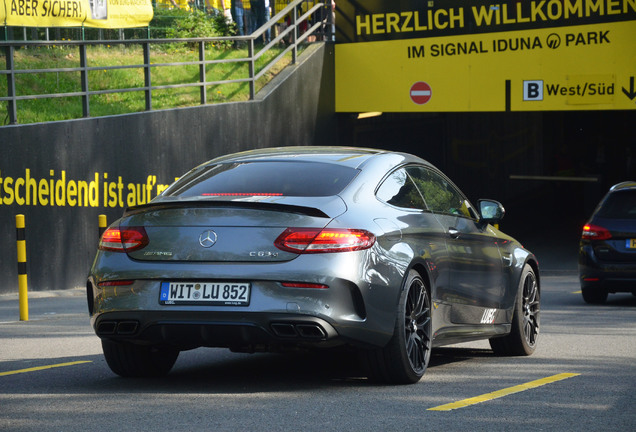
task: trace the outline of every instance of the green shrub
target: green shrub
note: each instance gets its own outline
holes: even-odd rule
[[[190,38],[209,37],[230,36],[234,34],[233,27],[224,15],[220,14],[211,14],[209,15],[202,11],[195,9],[189,11],[178,9],[155,9],[155,13],[150,25],[155,37],[176,38]]]

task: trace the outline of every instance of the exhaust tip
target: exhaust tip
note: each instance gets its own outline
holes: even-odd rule
[[[102,335],[110,335],[115,334],[116,326],[117,328],[117,323],[113,321],[104,321],[100,323],[99,324],[97,328],[97,334]]]
[[[116,333],[122,335],[130,335],[135,333],[137,329],[138,325],[138,321],[122,321],[117,324],[117,326]]]
[[[327,333],[320,325],[311,323],[271,323],[272,330],[276,336],[283,338],[297,338],[317,340],[327,339]]]
[[[271,327],[276,336],[281,337],[297,337],[298,335],[295,329],[293,324],[285,323],[271,323]]]
[[[139,321],[102,321],[97,325],[96,333],[101,336],[104,335],[130,335],[134,334],[137,330],[139,326]]]
[[[327,336],[323,329],[319,325],[313,324],[296,324],[296,329],[301,337],[309,339],[323,339]]]

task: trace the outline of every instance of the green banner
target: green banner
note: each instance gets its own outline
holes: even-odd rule
[[[36,27],[77,27],[114,28],[131,28],[148,26],[153,16],[153,11],[151,0],[0,0],[0,22],[7,26]]]

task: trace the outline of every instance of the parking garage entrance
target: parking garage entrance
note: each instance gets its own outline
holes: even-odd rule
[[[354,114],[339,114],[340,143],[404,151],[418,155],[433,163],[449,175],[474,203],[479,198],[497,199],[504,204],[507,214],[501,225],[502,230],[514,236],[540,256],[544,268],[576,269],[576,254],[582,225],[604,193],[612,184],[636,178],[636,164],[634,157],[636,150],[636,111],[590,111],[584,112],[510,113],[385,113],[377,117],[361,118]]]

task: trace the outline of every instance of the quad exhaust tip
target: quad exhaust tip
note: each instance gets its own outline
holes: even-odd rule
[[[283,338],[299,338],[316,340],[327,339],[327,334],[325,331],[320,325],[311,323],[272,323],[271,326],[272,330],[276,336]]]
[[[98,324],[97,331],[97,335],[133,335],[137,330],[139,326],[139,321],[134,321],[129,320],[125,321],[103,321]]]

